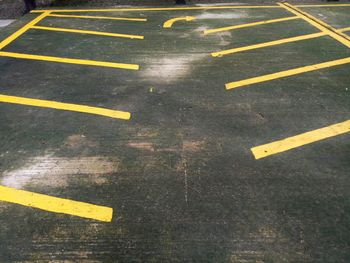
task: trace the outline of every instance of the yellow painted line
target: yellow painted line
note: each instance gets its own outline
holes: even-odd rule
[[[37,23],[43,19],[50,13],[49,11],[45,11],[45,12],[34,19],[21,28],[11,35],[2,41],[0,43],[0,50],[2,49],[16,39],[23,34],[29,29]]]
[[[174,23],[178,21],[192,21],[196,19],[195,17],[191,16],[187,16],[183,17],[179,17],[167,20],[165,23],[164,21],[163,28],[171,28]]]
[[[279,5],[299,17],[305,21],[309,23],[323,32],[327,33],[329,36],[335,39],[346,46],[350,48],[350,37],[343,33],[338,31],[329,25],[305,12],[304,12],[297,8],[287,3],[278,3]]]
[[[348,28],[345,28],[337,30],[338,31],[343,32],[350,31],[350,27],[346,27]]]
[[[295,148],[332,137],[346,133],[350,132],[350,120],[322,128],[301,134],[281,140],[270,143],[263,145],[251,148],[251,150],[256,159],[259,159]]]
[[[226,31],[232,30],[249,27],[274,23],[293,20],[301,18],[297,16],[290,16],[292,17],[287,17],[283,18],[268,20],[256,22],[244,24],[231,26],[218,28],[205,30],[204,33],[205,35],[208,34],[216,33]]]
[[[54,197],[48,195],[40,194],[22,190],[20,190],[3,186],[0,186],[0,201],[4,201],[7,202],[35,208],[51,212],[71,215],[86,218],[93,219],[105,222],[111,222],[113,214],[113,209],[109,207],[96,205],[91,204],[72,200]]]
[[[350,7],[350,4],[320,4],[318,5],[294,5],[297,7],[346,7],[346,6]]]
[[[100,32],[96,31],[80,30],[64,28],[51,27],[37,26],[33,26],[32,29],[45,30],[51,31],[66,32],[72,33],[87,34],[104,36],[117,37],[123,38],[138,39],[144,39],[144,36],[136,35],[132,35],[116,33]]]
[[[258,44],[252,45],[236,48],[215,52],[211,54],[214,57],[219,57],[230,54],[246,51],[261,48],[278,45],[293,42],[305,40],[319,37],[327,35],[326,33],[322,32],[318,33],[309,34],[295,37],[294,37],[277,40]]]
[[[254,6],[245,6],[241,5],[243,6],[210,6],[194,7],[190,7],[158,8],[131,8],[109,9],[63,9],[41,10],[34,10],[30,12],[33,13],[37,13],[49,11],[52,12],[68,12],[72,13],[77,12],[122,12],[143,11],[165,11],[198,10],[210,10],[231,9],[264,9],[275,8],[279,8],[281,7],[276,5]]]
[[[7,57],[25,59],[43,61],[62,63],[75,64],[82,65],[95,66],[106,67],[117,68],[133,70],[138,70],[140,65],[132,64],[117,63],[111,62],[107,62],[90,60],[76,59],[58,57],[48,56],[35,55],[29,54],[20,53],[8,52],[0,51],[0,56]]]
[[[234,82],[228,83],[225,85],[227,90],[228,89],[232,89],[253,84],[264,82],[272,80],[286,77],[304,73],[318,70],[331,67],[350,63],[350,57],[345,58],[312,65],[302,67],[270,74],[265,75]]]
[[[69,18],[88,19],[95,19],[110,20],[129,21],[141,22],[145,22],[148,20],[144,18],[134,18],[116,17],[97,16],[89,16],[71,15],[53,14],[51,14],[47,16],[50,17],[54,17],[65,18]]]
[[[83,105],[65,103],[53,101],[29,98],[13,96],[9,96],[0,94],[0,102],[24,105],[38,107],[49,108],[61,110],[71,111],[91,114],[120,119],[129,120],[132,115],[128,112],[113,110],[102,108]]]

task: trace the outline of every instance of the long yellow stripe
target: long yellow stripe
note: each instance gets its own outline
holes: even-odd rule
[[[37,26],[33,26],[32,29],[46,30],[50,31],[67,32],[72,33],[87,34],[104,36],[117,37],[123,38],[138,39],[144,39],[144,36],[136,35],[132,35],[116,33],[101,32],[95,31],[82,30],[63,28],[51,27]]]
[[[187,16],[183,17],[179,17],[171,19],[168,20],[164,22],[163,27],[164,28],[171,28],[174,23],[178,21],[192,21],[196,19],[195,17],[191,16]]]
[[[302,67],[270,74],[265,75],[261,76],[233,82],[225,84],[226,88],[227,89],[231,89],[253,84],[264,82],[272,80],[281,78],[295,75],[313,71],[326,68],[345,64],[350,63],[350,57],[345,58],[312,65]]]
[[[323,32],[317,33],[310,34],[294,37],[277,40],[258,44],[252,45],[236,48],[215,52],[211,54],[214,57],[219,57],[225,55],[241,52],[255,49],[278,45],[286,43],[293,42],[310,39],[319,37],[327,35],[326,33]]]
[[[48,56],[35,55],[29,54],[20,53],[8,52],[0,51],[0,56],[16,58],[35,60],[44,61],[73,64],[84,65],[95,66],[106,67],[117,68],[133,70],[138,70],[140,65],[132,64],[117,63],[111,62],[107,62],[90,60],[76,59],[58,57]]]
[[[109,207],[96,205],[91,204],[72,200],[54,197],[22,190],[20,190],[3,186],[0,186],[0,201],[3,201],[17,204],[56,213],[61,213],[86,218],[93,219],[106,222],[111,222],[113,214],[113,209]]]
[[[114,118],[128,120],[130,119],[131,115],[129,112],[127,112],[102,108],[83,105],[65,103],[53,101],[29,98],[13,96],[4,95],[0,94],[0,102],[16,104],[31,106],[47,108],[70,111],[85,113],[104,116]]]
[[[337,30],[322,21],[321,21],[307,13],[302,11],[295,7],[287,3],[278,3],[279,5],[299,17],[305,21],[309,23],[323,32],[327,33],[330,36],[346,46],[350,48],[350,37],[340,32],[337,32]]]
[[[318,141],[346,133],[350,131],[350,120],[319,129],[308,132],[291,137],[263,145],[251,148],[251,150],[256,159],[260,159],[265,157],[279,153],[308,144]]]
[[[214,6],[192,7],[185,7],[163,8],[131,8],[109,9],[63,9],[41,10],[34,10],[30,12],[34,13],[47,12],[47,11],[54,12],[73,12],[71,13],[78,12],[121,12],[142,11],[169,11],[190,10],[210,10],[231,9],[259,9],[280,8],[280,6],[274,5],[269,5],[265,6]]]
[[[250,23],[237,25],[225,27],[218,28],[205,30],[204,32],[205,36],[206,34],[210,34],[220,32],[232,30],[249,27],[267,24],[280,22],[292,20],[296,19],[300,19],[300,17],[296,16],[290,16],[292,17],[288,17],[276,19],[262,21]]]
[[[21,28],[11,35],[5,39],[1,42],[0,43],[0,50],[2,49],[20,36],[37,23],[43,19],[50,13],[49,11],[45,11],[45,12],[34,19]]]
[[[148,20],[144,18],[134,18],[116,17],[96,16],[89,16],[71,15],[54,14],[50,14],[49,17],[53,17],[68,18],[88,19],[94,19],[111,20],[128,21],[142,22],[146,22]]]

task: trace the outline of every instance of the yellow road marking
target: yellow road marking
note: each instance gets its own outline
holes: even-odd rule
[[[346,133],[350,131],[350,120],[319,129],[308,132],[291,137],[263,145],[251,148],[251,150],[256,159],[260,159],[265,157],[279,153],[308,144],[318,141]]]
[[[302,11],[299,9],[287,3],[278,3],[279,5],[299,17],[305,21],[309,23],[323,32],[327,33],[330,36],[346,46],[350,48],[350,37],[338,31],[329,25],[321,21],[307,13]]]
[[[205,30],[204,32],[205,36],[206,34],[210,34],[220,32],[232,30],[249,27],[267,24],[280,22],[292,20],[296,19],[300,19],[300,17],[296,16],[290,16],[292,17],[288,17],[276,19],[262,21],[250,23],[237,25],[225,27],[218,28]]]
[[[348,28],[345,28],[337,30],[338,31],[343,32],[350,31],[350,27],[346,27]]]
[[[134,18],[116,17],[96,16],[89,16],[71,15],[54,14],[50,14],[49,17],[53,17],[68,18],[88,19],[100,19],[111,20],[128,21],[142,22],[146,22],[148,20],[144,18]]]
[[[167,20],[165,23],[164,21],[163,28],[171,28],[174,23],[178,21],[192,21],[196,19],[195,17],[191,16],[187,16],[183,17],[179,17]]]
[[[96,205],[91,204],[72,200],[54,197],[22,190],[20,190],[3,186],[0,186],[0,201],[4,201],[7,202],[21,205],[35,208],[47,211],[57,213],[61,213],[86,218],[93,219],[106,222],[111,222],[113,214],[113,209],[109,207]]]
[[[225,84],[226,88],[227,89],[231,89],[253,84],[264,82],[272,80],[286,77],[304,73],[326,68],[345,64],[350,63],[350,57],[345,58],[312,65],[302,67],[284,71],[276,72],[278,73],[269,74],[261,76],[233,82]]]
[[[258,44],[252,45],[236,48],[215,52],[211,54],[214,57],[219,57],[225,55],[241,52],[245,51],[250,50],[267,47],[292,42],[310,39],[319,37],[327,35],[326,33],[323,32],[317,33],[310,34],[294,37],[277,40]]]
[[[269,5],[265,6],[214,6],[192,7],[185,7],[163,8],[131,8],[109,9],[63,9],[41,10],[34,10],[30,12],[33,13],[37,13],[50,11],[51,12],[73,12],[71,13],[78,12],[122,12],[143,11],[169,11],[190,10],[210,10],[231,9],[259,9],[280,8],[280,6],[274,5]]]
[[[32,29],[46,30],[50,31],[67,32],[72,33],[87,34],[104,36],[117,37],[123,38],[138,39],[144,39],[144,36],[136,35],[132,35],[116,33],[101,32],[95,31],[82,30],[63,28],[51,27],[37,26],[33,26]]]
[[[322,4],[320,5],[294,5],[297,7],[344,7],[349,6],[350,8],[350,4]]]
[[[70,111],[85,113],[104,116],[114,118],[128,120],[130,119],[131,115],[129,112],[120,111],[107,109],[104,108],[94,107],[84,105],[72,104],[46,100],[26,98],[25,97],[9,96],[0,94],[0,102],[16,104],[31,106],[47,108]]]
[[[132,64],[117,63],[111,62],[107,62],[90,60],[76,59],[58,57],[48,56],[35,55],[29,54],[20,53],[8,52],[0,51],[0,56],[7,57],[26,59],[44,61],[73,64],[84,65],[95,66],[106,67],[117,68],[133,70],[138,70],[140,65]]]
[[[0,43],[0,50],[2,49],[16,39],[23,34],[29,29],[37,23],[43,19],[50,13],[49,11],[45,11],[45,12],[34,19],[21,28],[11,35],[2,41]]]

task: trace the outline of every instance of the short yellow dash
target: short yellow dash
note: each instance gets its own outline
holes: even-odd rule
[[[249,27],[261,25],[274,23],[292,20],[299,19],[301,19],[297,16],[290,16],[292,17],[287,17],[283,18],[268,20],[256,22],[244,24],[231,26],[218,28],[205,30],[204,33],[205,34],[210,34],[215,33],[232,30]]]
[[[93,219],[105,222],[111,222],[113,214],[113,209],[109,207],[102,206],[66,199],[54,197],[22,190],[20,190],[3,186],[0,186],[0,201],[8,202],[39,209],[51,212],[67,214],[80,217],[85,218]]]
[[[99,115],[112,118],[120,119],[129,120],[132,115],[128,112],[113,110],[102,108],[83,105],[65,103],[53,101],[29,98],[13,96],[4,95],[0,94],[0,102],[16,104],[31,106],[47,108],[70,111]]]
[[[261,48],[278,45],[293,42],[310,39],[319,37],[327,35],[326,33],[322,32],[318,33],[310,34],[300,36],[282,39],[263,43],[252,45],[236,48],[221,51],[210,54],[214,57],[219,57],[225,55],[256,49]]]
[[[142,22],[146,22],[147,20],[148,19],[142,18],[134,18],[116,17],[96,16],[89,16],[71,15],[51,14],[49,15],[49,17],[69,18],[87,19],[94,19],[111,20],[128,21]]]
[[[75,64],[82,65],[97,66],[104,67],[117,68],[133,70],[138,70],[140,65],[132,64],[117,63],[111,62],[107,62],[90,60],[76,59],[58,57],[46,56],[27,54],[22,53],[6,52],[0,51],[0,56],[16,58],[27,59],[32,60],[45,61],[61,63]]]
[[[332,137],[346,133],[350,132],[350,120],[322,128],[301,134],[281,140],[270,143],[252,148],[251,150],[256,159],[260,159],[265,157],[279,153],[308,144],[326,139]]]
[[[336,60],[302,67],[270,74],[265,75],[234,82],[228,83],[226,85],[226,89],[231,89],[253,84],[264,82],[272,80],[281,78],[295,75],[313,71],[326,68],[345,64],[350,63],[350,57],[345,58]]]
[[[192,21],[196,19],[195,17],[191,16],[187,16],[183,17],[179,17],[167,20],[165,23],[164,21],[163,28],[171,28],[174,23],[178,21]]]
[[[64,28],[52,27],[37,26],[33,26],[32,29],[47,30],[51,31],[66,32],[72,33],[87,34],[104,36],[117,37],[123,38],[138,39],[144,39],[144,36],[136,35],[132,35],[116,33],[102,32],[95,31],[81,30]]]

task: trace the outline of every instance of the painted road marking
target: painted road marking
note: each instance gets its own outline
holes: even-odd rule
[[[54,197],[50,196],[17,189],[1,186],[0,187],[0,201],[4,201],[7,202],[21,205],[35,208],[47,211],[56,213],[60,213],[86,218],[93,219],[105,222],[111,222],[113,214],[113,209],[109,207],[96,205],[91,204],[72,200]]]
[[[45,56],[29,54],[20,53],[8,52],[0,51],[0,56],[6,57],[17,58],[33,60],[44,61],[54,62],[61,63],[76,64],[80,65],[97,66],[104,67],[117,68],[133,70],[138,70],[140,65],[132,64],[117,63],[111,62],[107,62],[90,60],[76,59],[57,57],[49,56]]]
[[[164,21],[163,28],[171,28],[174,23],[178,21],[192,21],[196,19],[195,17],[191,16],[187,16],[183,17],[179,17],[167,20],[165,23]]]
[[[251,149],[255,159],[259,159],[295,148],[332,137],[346,133],[350,132],[350,120],[319,129],[308,132],[291,137],[263,145],[252,148]]]
[[[104,116],[119,119],[128,120],[131,118],[131,114],[128,112],[106,109],[107,108],[93,107],[84,105],[72,104],[46,100],[36,99],[21,97],[4,95],[0,94],[0,102],[30,106],[48,108],[70,111],[85,113]]]
[[[53,14],[49,14],[48,17],[54,17],[65,18],[69,18],[88,19],[95,19],[110,20],[129,21],[141,22],[145,22],[148,20],[144,18],[134,18],[116,17],[97,16],[89,16],[71,15]]]
[[[113,9],[66,9],[38,10],[34,10],[30,12],[32,13],[49,12],[53,12],[57,13],[62,12],[68,12],[72,13],[77,12],[121,12],[144,11],[176,11],[185,10],[183,11],[190,10],[209,10],[232,9],[261,9],[278,8],[282,8],[279,6],[275,5],[257,6],[259,5],[251,6],[245,6],[241,5],[243,6],[204,6],[190,7],[158,8],[123,8],[117,9],[119,8]]]
[[[323,32],[327,33],[329,36],[335,39],[349,48],[350,48],[350,37],[345,34],[341,32],[337,32],[337,30],[322,21],[321,21],[307,13],[302,11],[299,9],[287,3],[278,3],[279,5],[299,17],[305,21],[309,23]]]
[[[331,67],[350,63],[350,57],[345,58],[332,61],[325,62],[302,67],[289,70],[277,72],[278,73],[269,74],[257,77],[242,80],[229,83],[225,84],[227,90],[232,89],[248,85],[253,84],[264,82],[272,80],[286,77],[304,73],[318,70]]]
[[[205,35],[215,33],[232,30],[249,27],[274,23],[293,20],[301,18],[297,16],[290,16],[292,17],[287,17],[276,19],[262,21],[244,24],[237,25],[225,27],[218,28],[205,30],[204,33]]]
[[[74,33],[85,34],[98,35],[103,36],[118,37],[122,38],[139,39],[144,39],[144,36],[137,35],[133,35],[116,33],[102,32],[85,30],[81,30],[64,28],[53,27],[37,26],[33,26],[30,28],[34,29],[43,30],[53,31],[64,32]]]
[[[288,38],[257,44],[241,47],[225,50],[220,51],[211,53],[212,57],[220,57],[226,55],[245,51],[257,49],[272,46],[288,43],[293,42],[304,40],[321,37],[324,36],[328,35],[328,34],[324,32],[320,32],[318,33],[308,34],[295,37]],[[350,27],[346,28],[345,28],[337,30],[339,32],[343,32],[350,31]]]
[[[2,49],[16,39],[23,34],[29,29],[37,23],[43,19],[50,13],[49,11],[45,11],[45,12],[34,19],[21,28],[11,35],[2,41],[0,43],[0,50]]]

